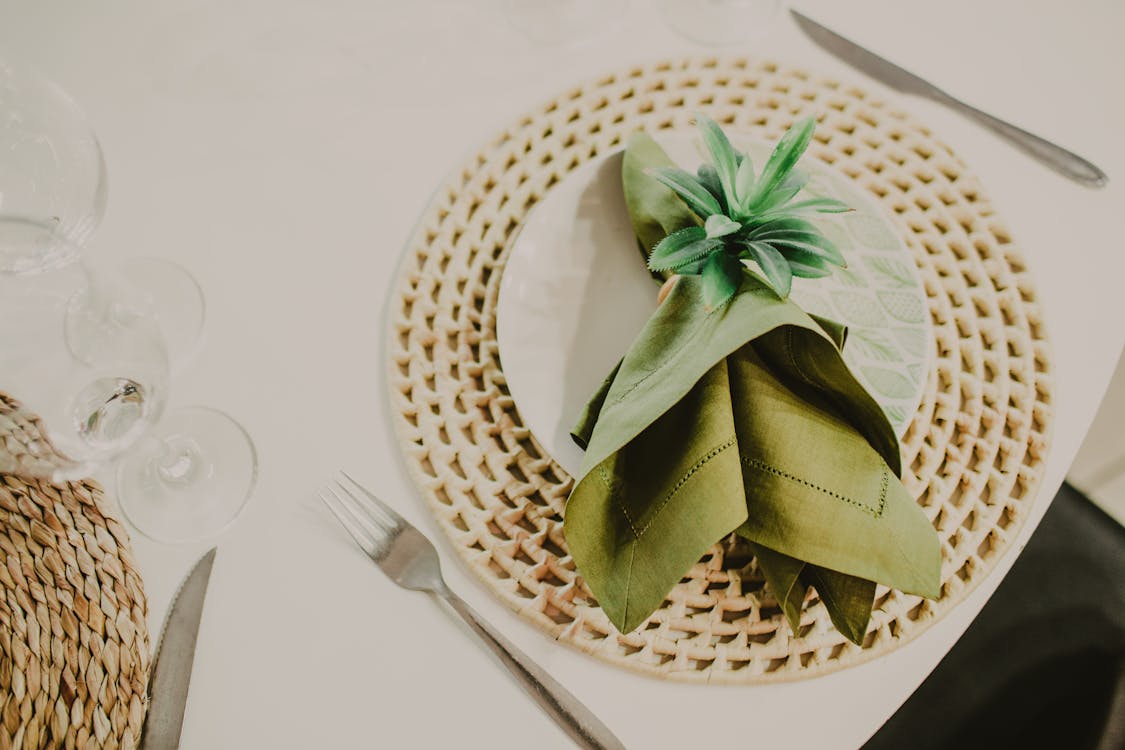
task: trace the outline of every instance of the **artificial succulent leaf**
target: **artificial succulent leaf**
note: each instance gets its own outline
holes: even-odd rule
[[[677,193],[693,212],[704,219],[710,215],[722,213],[722,209],[715,197],[691,174],[679,168],[659,168],[648,171],[649,175]]]
[[[838,200],[829,198],[813,198],[788,205],[765,216],[778,215],[806,215],[820,213],[840,213],[849,212],[853,210],[850,206]]]
[[[697,178],[702,185],[713,195],[723,209],[724,214],[729,210],[729,206],[724,195],[718,174],[713,166],[709,164],[701,164],[697,171]]]
[[[689,226],[671,233],[658,242],[652,249],[652,256],[660,255],[664,257],[688,244],[706,238],[706,232],[703,227],[695,226]]]
[[[654,140],[642,131],[629,137],[622,161],[621,177],[625,201],[639,248],[646,262],[653,248],[666,236],[685,227],[701,224],[700,220],[674,191],[648,175],[647,171],[654,167],[672,167],[674,163]]]
[[[763,241],[783,252],[787,251],[799,251],[811,255],[822,257],[829,262],[840,267],[846,267],[846,263],[842,255],[836,247],[826,240],[822,243],[815,241],[803,241],[791,239],[772,239]]]
[[[792,273],[788,263],[779,251],[767,243],[759,242],[749,242],[744,245],[749,251],[752,259],[759,265],[775,292],[783,299],[789,295],[792,284]]]
[[[752,162],[749,156],[745,156],[741,161],[737,170],[735,180],[735,190],[737,198],[736,206],[741,207],[747,197],[753,192],[755,184],[755,176]]]
[[[813,223],[803,218],[792,216],[774,216],[764,220],[760,217],[755,217],[749,224],[751,228],[747,236],[751,239],[757,239],[768,233],[780,231],[798,231],[816,234],[820,232]]]
[[[831,272],[831,264],[827,258],[822,254],[816,253],[810,253],[803,250],[774,245],[782,254],[791,267],[798,265],[806,266],[824,270],[825,274],[818,274],[817,277],[824,275]]]
[[[739,223],[731,220],[725,216],[718,213],[707,218],[704,227],[707,238],[717,238],[726,236],[739,231],[743,227]]]
[[[716,309],[731,299],[738,290],[742,280],[742,264],[734,257],[723,251],[719,251],[709,255],[701,273],[702,278],[704,303],[707,308],[712,310]]]
[[[678,271],[716,249],[722,246],[722,240],[714,240],[705,237],[694,240],[661,246],[657,245],[648,259],[648,267],[650,271]],[[681,230],[686,233],[686,228]]]
[[[709,256],[705,255],[699,259],[681,264],[674,269],[669,269],[669,274],[673,274],[683,276],[697,276],[701,274]]]
[[[814,242],[824,236],[814,231],[805,231],[793,229],[773,229],[768,231],[753,231],[747,234],[747,239],[772,242],[790,240],[808,242]]]
[[[793,276],[804,278],[822,278],[831,275],[831,270],[822,266],[810,265],[788,259],[788,263]]]
[[[781,208],[795,197],[805,186],[810,178],[809,174],[803,171],[794,169],[781,185],[765,196],[750,209],[755,212],[766,213]]]
[[[727,205],[736,205],[737,200],[735,186],[735,181],[738,165],[737,153],[733,148],[725,134],[715,121],[705,115],[699,114],[697,118],[697,124],[702,135],[704,143],[709,152],[725,196]]]
[[[746,210],[760,202],[784,181],[803,154],[811,140],[816,121],[810,117],[799,121],[789,128],[780,140],[769,158],[758,179],[755,188],[743,203],[741,207]]]
[[[817,234],[796,232],[775,232],[753,237],[753,241],[764,242],[779,247],[787,243],[794,245],[804,244],[814,246],[820,250],[812,253],[818,255],[833,255],[839,252],[833,244],[821,235]]]
[[[691,226],[679,229],[658,242],[648,257],[649,270],[654,270],[667,268],[667,262],[670,257],[678,257],[684,247],[706,239],[706,230],[700,226]]]

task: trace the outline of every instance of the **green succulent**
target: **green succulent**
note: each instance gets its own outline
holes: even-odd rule
[[[845,203],[824,197],[794,201],[809,180],[809,174],[795,168],[812,137],[816,122],[811,117],[797,122],[783,135],[759,175],[755,175],[750,157],[735,150],[717,123],[701,114],[696,119],[712,161],[699,167],[697,176],[678,168],[651,169],[646,173],[675,192],[688,208],[702,220],[702,226],[692,226],[670,233],[654,247],[648,261],[651,271],[701,276],[706,305],[715,309],[736,294],[743,276],[743,260],[757,263],[774,291],[784,299],[790,293],[793,276],[813,278],[830,275],[832,266],[847,267],[839,250],[806,218],[819,213],[838,213],[852,210]]]

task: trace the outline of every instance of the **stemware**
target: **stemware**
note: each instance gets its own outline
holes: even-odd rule
[[[143,436],[136,447],[118,461],[116,495],[124,514],[140,532],[159,542],[174,543],[199,541],[217,536],[231,526],[243,511],[257,481],[257,455],[252,439],[240,424],[223,412],[203,405],[175,409]]]
[[[197,284],[184,269],[165,261],[139,258],[113,268],[96,267],[82,260],[29,276],[0,276],[0,386],[12,399],[0,400],[0,471],[38,476],[57,481],[87,476],[116,460],[117,498],[126,516],[141,533],[163,542],[181,542],[214,536],[229,526],[242,511],[256,481],[257,461],[252,441],[240,425],[222,412],[204,407],[182,408],[164,416],[172,362],[164,329],[176,332],[182,346],[202,326],[203,300]],[[131,283],[131,278],[162,279],[163,298]]]
[[[8,424],[0,444],[0,466],[6,471],[29,474],[57,481],[80,478],[121,454],[162,413],[169,372],[168,354],[156,323],[130,288],[108,272],[78,261],[30,276],[0,276],[0,387],[22,405],[18,424]]]
[[[63,90],[34,69],[0,60],[0,273],[26,273],[53,267],[71,261],[102,219],[106,202],[106,172],[101,148],[91,126],[78,104]]]

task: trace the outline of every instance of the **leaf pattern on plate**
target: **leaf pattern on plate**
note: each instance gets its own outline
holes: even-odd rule
[[[883,252],[900,250],[902,244],[898,237],[890,233],[879,217],[857,212],[846,216],[843,222],[847,229],[858,244],[863,247]]]
[[[876,327],[883,325],[886,321],[886,317],[878,305],[866,294],[844,290],[837,290],[832,292],[831,297],[834,305],[839,312],[841,319],[850,325]]]
[[[866,258],[864,262],[871,271],[878,276],[889,286],[896,288],[908,288],[916,286],[913,269],[905,263],[899,260],[886,257],[879,256]]]
[[[878,329],[861,328],[853,330],[849,337],[847,345],[855,347],[868,358],[882,362],[901,362],[903,358],[900,349],[885,334]]]
[[[838,199],[848,204],[851,197],[846,191],[840,189],[840,185],[834,180],[825,175],[821,174],[815,170],[810,170],[810,178],[804,189],[805,194],[810,197]]]
[[[877,295],[882,307],[894,318],[905,323],[920,324],[925,320],[926,311],[922,302],[915,294],[909,292],[891,291],[880,290]]]
[[[882,409],[887,418],[896,429],[896,432],[906,425],[907,417],[905,408],[899,405],[884,405]]]
[[[914,382],[898,371],[876,366],[866,366],[861,369],[865,378],[875,391],[887,397],[894,399],[906,399],[914,396],[915,388]]]
[[[817,227],[825,237],[829,239],[841,252],[849,263],[853,262],[856,252],[852,238],[839,226],[838,222],[831,220],[819,221]]]
[[[925,354],[926,343],[927,339],[924,329],[915,327],[898,327],[890,329],[900,349],[904,352],[911,358],[922,358]]]
[[[807,291],[810,286],[815,288],[815,284],[802,286],[798,292],[798,286],[795,282],[792,297],[806,312],[826,318],[833,319],[839,317],[838,313],[827,300],[818,294]]]
[[[837,268],[833,270],[833,276],[840,284],[858,289],[867,289],[870,285],[869,280],[850,269],[845,269]]]

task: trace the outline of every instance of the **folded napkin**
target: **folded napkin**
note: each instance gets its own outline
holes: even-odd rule
[[[795,631],[808,586],[815,587],[837,629],[859,644],[867,628],[877,582],[917,595],[937,597],[940,585],[940,548],[931,524],[902,483],[898,439],[881,409],[850,372],[840,356],[846,333],[841,325],[811,317],[792,301],[780,297],[767,282],[744,267],[739,292],[723,305],[709,309],[700,276],[681,276],[623,358],[589,402],[572,434],[587,454],[565,513],[565,535],[579,571],[616,627],[624,633],[639,627],[661,604],[669,591],[713,544],[734,532],[750,541],[763,574]],[[671,163],[652,139],[642,135],[631,140],[622,166],[626,200],[642,252],[676,230],[701,223],[673,192],[652,177],[650,168]]]

